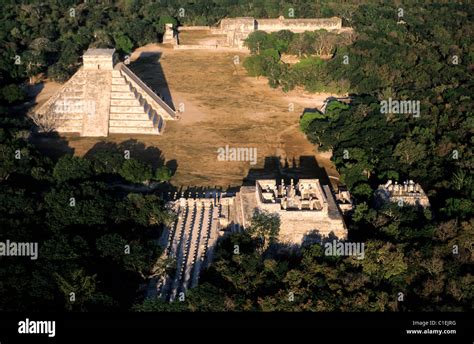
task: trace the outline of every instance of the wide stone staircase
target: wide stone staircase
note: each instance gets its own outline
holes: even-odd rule
[[[145,88],[137,82],[132,81],[134,77],[139,80],[124,64],[118,64],[112,72],[112,79],[110,103],[109,133],[127,133],[150,134],[162,134],[165,126],[165,122],[162,114],[160,114],[163,110],[158,108],[157,104],[151,104],[153,97],[159,98],[151,91]],[[171,113],[170,117],[174,116],[174,112],[170,107]]]

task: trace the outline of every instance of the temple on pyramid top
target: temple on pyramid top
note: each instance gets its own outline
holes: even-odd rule
[[[83,65],[48,101],[35,111],[36,123],[41,131],[50,131],[78,133],[82,136],[100,137],[115,133],[146,134],[157,135],[162,134],[167,120],[176,120],[176,111],[157,95],[136,75],[123,63],[117,61],[115,49],[88,49],[83,55]]]
[[[83,56],[83,65],[85,70],[113,70],[114,66],[115,49],[88,49]]]

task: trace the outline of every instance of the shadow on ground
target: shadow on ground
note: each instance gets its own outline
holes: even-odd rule
[[[322,184],[329,184],[329,178],[324,168],[320,166],[314,156],[301,156],[298,160],[294,159],[290,160],[286,159],[280,159],[280,157],[274,156],[267,156],[265,159],[263,168],[255,169],[250,169],[242,184],[244,186],[254,186],[257,179],[274,179],[278,180],[283,179],[287,180],[290,179],[319,179]]]
[[[166,77],[160,62],[162,54],[161,52],[140,52],[138,59],[128,66],[135,74],[139,76],[141,80],[147,84],[158,96],[174,110],[175,110],[173,100]],[[153,70],[153,74],[149,72]]]

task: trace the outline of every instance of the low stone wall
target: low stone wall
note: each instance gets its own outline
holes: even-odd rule
[[[306,236],[317,233],[323,237],[327,237],[332,233],[340,239],[344,239],[347,238],[347,231],[342,220],[335,220],[329,219],[323,216],[319,218],[301,216],[301,214],[298,216],[281,216],[280,219],[281,222],[279,236],[279,241],[283,243],[301,244]]]
[[[196,44],[194,45],[176,45],[175,44],[174,49],[183,50],[214,50],[218,51],[235,52],[248,52],[248,49],[246,48],[229,47],[225,47],[217,45],[202,45]]]
[[[331,18],[302,19],[256,19],[256,30],[261,30],[267,32],[274,32],[282,30],[289,30],[293,32],[315,31],[321,29],[332,30],[341,29],[342,25],[342,19],[335,17]]]
[[[174,46],[174,49],[189,50],[197,50],[214,49],[218,49],[218,45],[208,45],[190,44],[186,44],[184,45],[180,45]]]
[[[209,26],[180,26],[179,28],[178,26],[178,31],[193,31],[206,30],[210,30],[213,28]]]

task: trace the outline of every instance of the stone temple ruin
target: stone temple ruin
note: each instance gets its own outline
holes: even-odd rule
[[[170,43],[176,48],[187,48],[191,49],[208,48],[236,48],[240,49],[244,48],[244,41],[253,31],[275,32],[286,30],[297,33],[301,33],[307,31],[314,31],[323,29],[329,31],[343,31],[342,24],[342,19],[337,17],[309,19],[293,18],[288,19],[281,16],[279,18],[273,19],[258,19],[251,17],[225,18],[220,21],[218,27],[193,26],[174,28],[171,23],[166,25],[163,39],[163,43]],[[219,36],[224,36],[224,40],[216,39],[214,45],[182,45],[179,38],[179,31],[207,31],[210,35]]]
[[[238,192],[231,193],[211,191],[186,195],[182,193],[179,199],[177,193],[169,196],[168,207],[177,214],[175,222],[165,230],[160,241],[165,249],[163,257],[176,259],[176,272],[154,281],[150,284],[149,296],[158,296],[171,301],[198,283],[200,271],[211,263],[215,246],[219,237],[231,232],[239,231],[249,227],[255,210],[265,211],[280,216],[280,226],[279,241],[284,244],[299,246],[312,235],[316,234],[322,237],[334,236],[344,240],[347,236],[347,229],[343,220],[340,203],[347,205],[343,200],[339,201],[333,194],[328,185],[322,185],[318,179],[301,179],[295,184],[292,179],[289,184],[282,180],[278,183],[272,179],[256,180],[255,186],[242,186]]]
[[[225,33],[227,36],[227,44],[232,47],[243,47],[244,41],[248,36],[251,33],[258,30],[268,32],[276,32],[282,30],[288,30],[297,33],[308,31],[314,31],[322,29],[329,30],[336,30],[342,28],[342,19],[336,17],[330,18],[304,19],[287,19],[281,16],[277,19],[257,19],[249,17],[235,18],[226,18],[221,20],[219,28],[215,33]]]
[[[289,186],[283,180],[278,184],[272,179],[257,180],[255,186],[241,188],[237,196],[237,206],[242,208],[237,221],[247,226],[251,221],[254,209],[264,210],[270,213],[278,214],[281,222],[279,238],[280,242],[292,244],[301,245],[306,236],[316,231],[322,236],[328,236],[331,232],[340,239],[347,237],[347,231],[340,210],[328,185],[322,185],[318,179],[302,179],[295,185],[291,179]]]
[[[70,132],[78,133],[82,136],[106,136],[110,133],[150,134],[157,135],[162,134],[165,126],[165,121],[177,119],[175,111],[159,97],[123,63],[117,63],[113,49],[88,49],[83,56],[83,66],[48,101],[35,111],[35,115],[41,123],[40,129],[47,131]]]
[[[411,180],[405,181],[403,185],[396,182],[394,183],[390,180],[384,185],[379,185],[378,189],[375,192],[376,200],[379,205],[390,202],[394,203],[398,203],[403,206],[404,205],[408,205],[426,207],[430,206],[429,200],[420,185]]]

